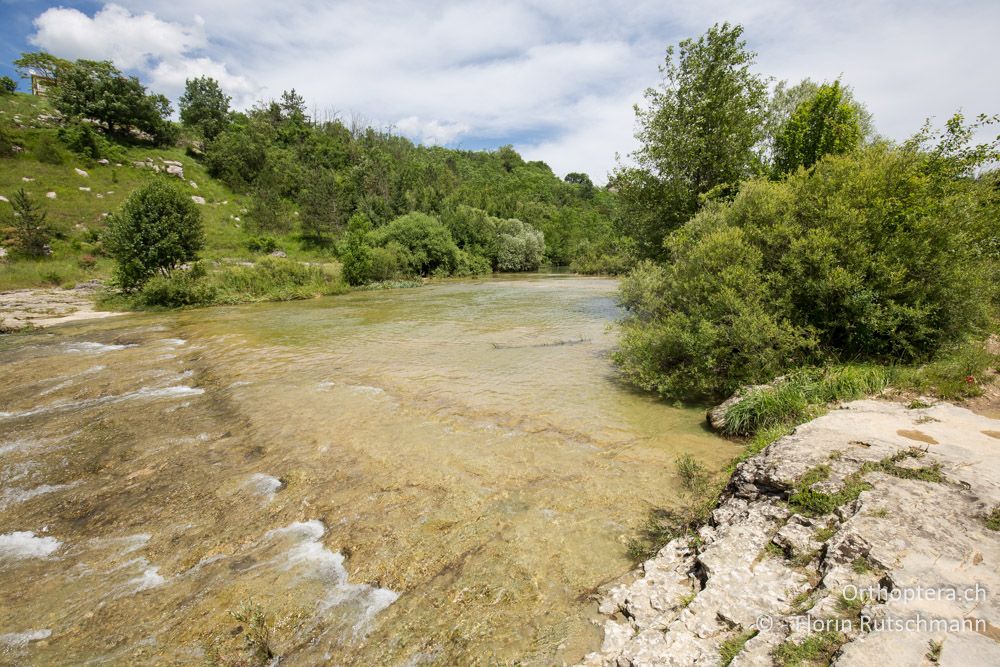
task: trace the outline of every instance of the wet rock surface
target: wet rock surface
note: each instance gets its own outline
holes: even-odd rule
[[[13,332],[32,327],[43,327],[70,321],[108,317],[118,313],[99,311],[94,309],[94,297],[100,286],[96,281],[78,285],[71,289],[54,288],[50,289],[22,289],[0,293],[0,334]]]
[[[833,665],[1000,665],[1000,542],[1000,533],[988,527],[986,519],[1000,503],[1000,440],[990,434],[1000,431],[1000,422],[946,403],[916,410],[891,402],[865,400],[849,403],[797,429],[739,466],[709,524],[701,528],[697,539],[676,538],[643,565],[636,579],[606,591],[599,610],[607,616],[603,649],[586,657],[584,665],[626,666],[655,665],[782,665],[781,656],[807,640]]]

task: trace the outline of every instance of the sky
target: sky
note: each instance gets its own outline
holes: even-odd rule
[[[1000,3],[995,0],[878,2],[782,0],[625,1],[512,0],[507,2],[285,0],[281,2],[222,0],[130,0],[56,3],[34,0],[0,0],[0,74],[16,76],[10,63],[22,51],[42,49],[66,58],[108,59],[175,101],[187,78],[205,74],[218,79],[239,109],[295,87],[318,119],[336,116],[390,128],[419,142],[468,149],[491,149],[510,143],[527,159],[545,161],[558,174],[582,170],[603,184],[619,153],[624,158],[635,146],[633,105],[643,101],[643,90],[658,83],[666,47],[724,20],[744,25],[748,46],[758,53],[756,71],[777,80],[843,80],[868,107],[880,134],[899,141],[914,133],[929,116],[941,122],[955,112],[1000,114],[1000,79],[994,69],[1000,58]]]

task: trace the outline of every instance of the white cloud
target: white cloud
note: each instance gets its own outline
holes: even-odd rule
[[[194,55],[208,45],[204,19],[194,14],[189,23],[171,22],[160,19],[152,12],[134,13],[118,4],[107,4],[91,17],[78,10],[59,7],[47,9],[33,21],[37,32],[29,38],[32,44],[66,58],[75,59],[109,60],[122,69],[139,72],[154,90],[176,98],[183,90],[185,79],[203,75],[213,76],[241,105],[252,102],[258,90],[246,77],[231,73],[226,64],[205,56]]]
[[[665,47],[723,20],[744,24],[749,45],[760,54],[757,71],[794,81],[807,76],[820,80],[842,76],[874,113],[876,126],[883,134],[900,140],[917,129],[926,116],[944,117],[961,107],[970,113],[1000,111],[1000,88],[994,85],[992,67],[1000,55],[1000,43],[992,34],[1000,23],[1000,4],[986,0],[956,0],[945,7],[930,0],[844,1],[836,4],[804,3],[793,0],[708,0],[698,3],[665,3],[655,0],[582,3],[577,0],[515,0],[503,3],[450,0],[358,2],[301,0],[247,3],[234,0],[118,0],[90,17],[73,9],[49,9],[37,19],[35,43],[68,57],[110,57],[123,67],[135,67],[155,89],[176,97],[186,77],[203,73],[217,78],[243,107],[259,96],[277,97],[283,89],[295,87],[313,109],[361,116],[427,143],[513,143],[530,158],[544,160],[558,172],[586,171],[599,182],[614,165],[614,152],[626,153],[634,146],[632,104],[641,101],[642,89],[657,82]]]
[[[443,122],[436,120],[424,121],[416,116],[409,116],[396,122],[394,126],[399,133],[421,143],[429,145],[444,145],[452,143],[460,136],[469,131],[469,126],[464,124],[451,122]]]
[[[120,68],[141,69],[153,60],[182,57],[184,53],[204,46],[205,38],[202,21],[198,20],[189,26],[162,21],[152,13],[134,14],[117,4],[107,4],[91,18],[78,10],[59,7],[46,10],[35,21],[36,32],[30,41],[41,48],[55,51],[67,58],[112,59]]]

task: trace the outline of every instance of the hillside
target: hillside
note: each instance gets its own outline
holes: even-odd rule
[[[246,262],[278,250],[296,261],[335,265],[340,251],[337,239],[344,233],[346,218],[330,228],[328,238],[312,239],[298,222],[301,197],[318,173],[285,148],[268,150],[268,174],[257,177],[262,183],[276,173],[285,185],[279,195],[264,191],[266,186],[242,182],[234,166],[239,158],[203,154],[192,137],[184,135],[171,147],[102,139],[102,160],[69,149],[66,128],[80,127],[79,123],[63,123],[47,99],[24,94],[0,95],[0,194],[9,200],[20,187],[43,208],[54,233],[49,256],[39,259],[14,257],[10,207],[0,208],[0,244],[6,255],[0,269],[0,290],[38,286],[69,285],[110,276],[114,263],[102,253],[100,237],[107,219],[137,187],[154,179],[165,180],[198,200],[207,241],[200,257],[211,261]],[[327,141],[322,158],[334,153],[339,178],[359,183],[360,194],[349,212],[363,213],[376,230],[398,216],[414,211],[444,217],[458,209],[480,211],[493,216],[524,219],[545,234],[545,263],[568,264],[589,248],[594,240],[609,235],[612,195],[600,189],[562,182],[544,163],[524,162],[509,146],[492,153],[417,146],[403,138],[375,130],[349,130],[338,122],[316,124],[305,130]],[[265,227],[253,213],[265,205],[275,209],[280,220]],[[253,141],[254,131],[235,126],[228,134]],[[169,161],[182,164],[183,179],[166,173]]]
[[[206,200],[201,209],[205,225],[207,258],[248,257],[238,219],[245,200],[208,175],[204,167],[185,154],[185,149],[119,145],[120,159],[106,164],[74,154],[58,140],[59,123],[46,99],[23,94],[0,97],[0,126],[13,145],[24,149],[0,160],[0,194],[8,199],[20,188],[43,205],[49,221],[55,229],[51,257],[39,260],[22,259],[5,263],[0,270],[0,289],[50,285],[71,285],[76,282],[109,277],[112,266],[111,261],[100,255],[97,239],[105,225],[104,221],[136,187],[154,178],[171,179],[191,194]],[[183,164],[184,181],[147,167],[138,167],[133,163],[142,162],[165,169],[164,161],[177,161]],[[7,222],[10,209],[3,212],[5,222],[0,229],[0,245],[7,248],[13,244]],[[311,259],[313,254],[300,251],[296,244],[287,244],[290,257]],[[97,262],[91,267],[89,257]]]

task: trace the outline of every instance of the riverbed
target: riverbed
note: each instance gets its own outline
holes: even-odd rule
[[[705,430],[702,410],[669,406],[618,383],[609,354],[615,343],[615,282],[607,279],[536,275],[431,284],[417,289],[364,292],[309,301],[122,316],[0,338],[0,658],[19,664],[189,664],[238,649],[244,628],[228,613],[250,599],[267,614],[272,648],[284,664],[558,664],[575,662],[602,643],[594,590],[631,569],[625,548],[653,508],[670,507],[679,497],[673,459],[686,452],[716,471],[732,458],[736,448]]]

